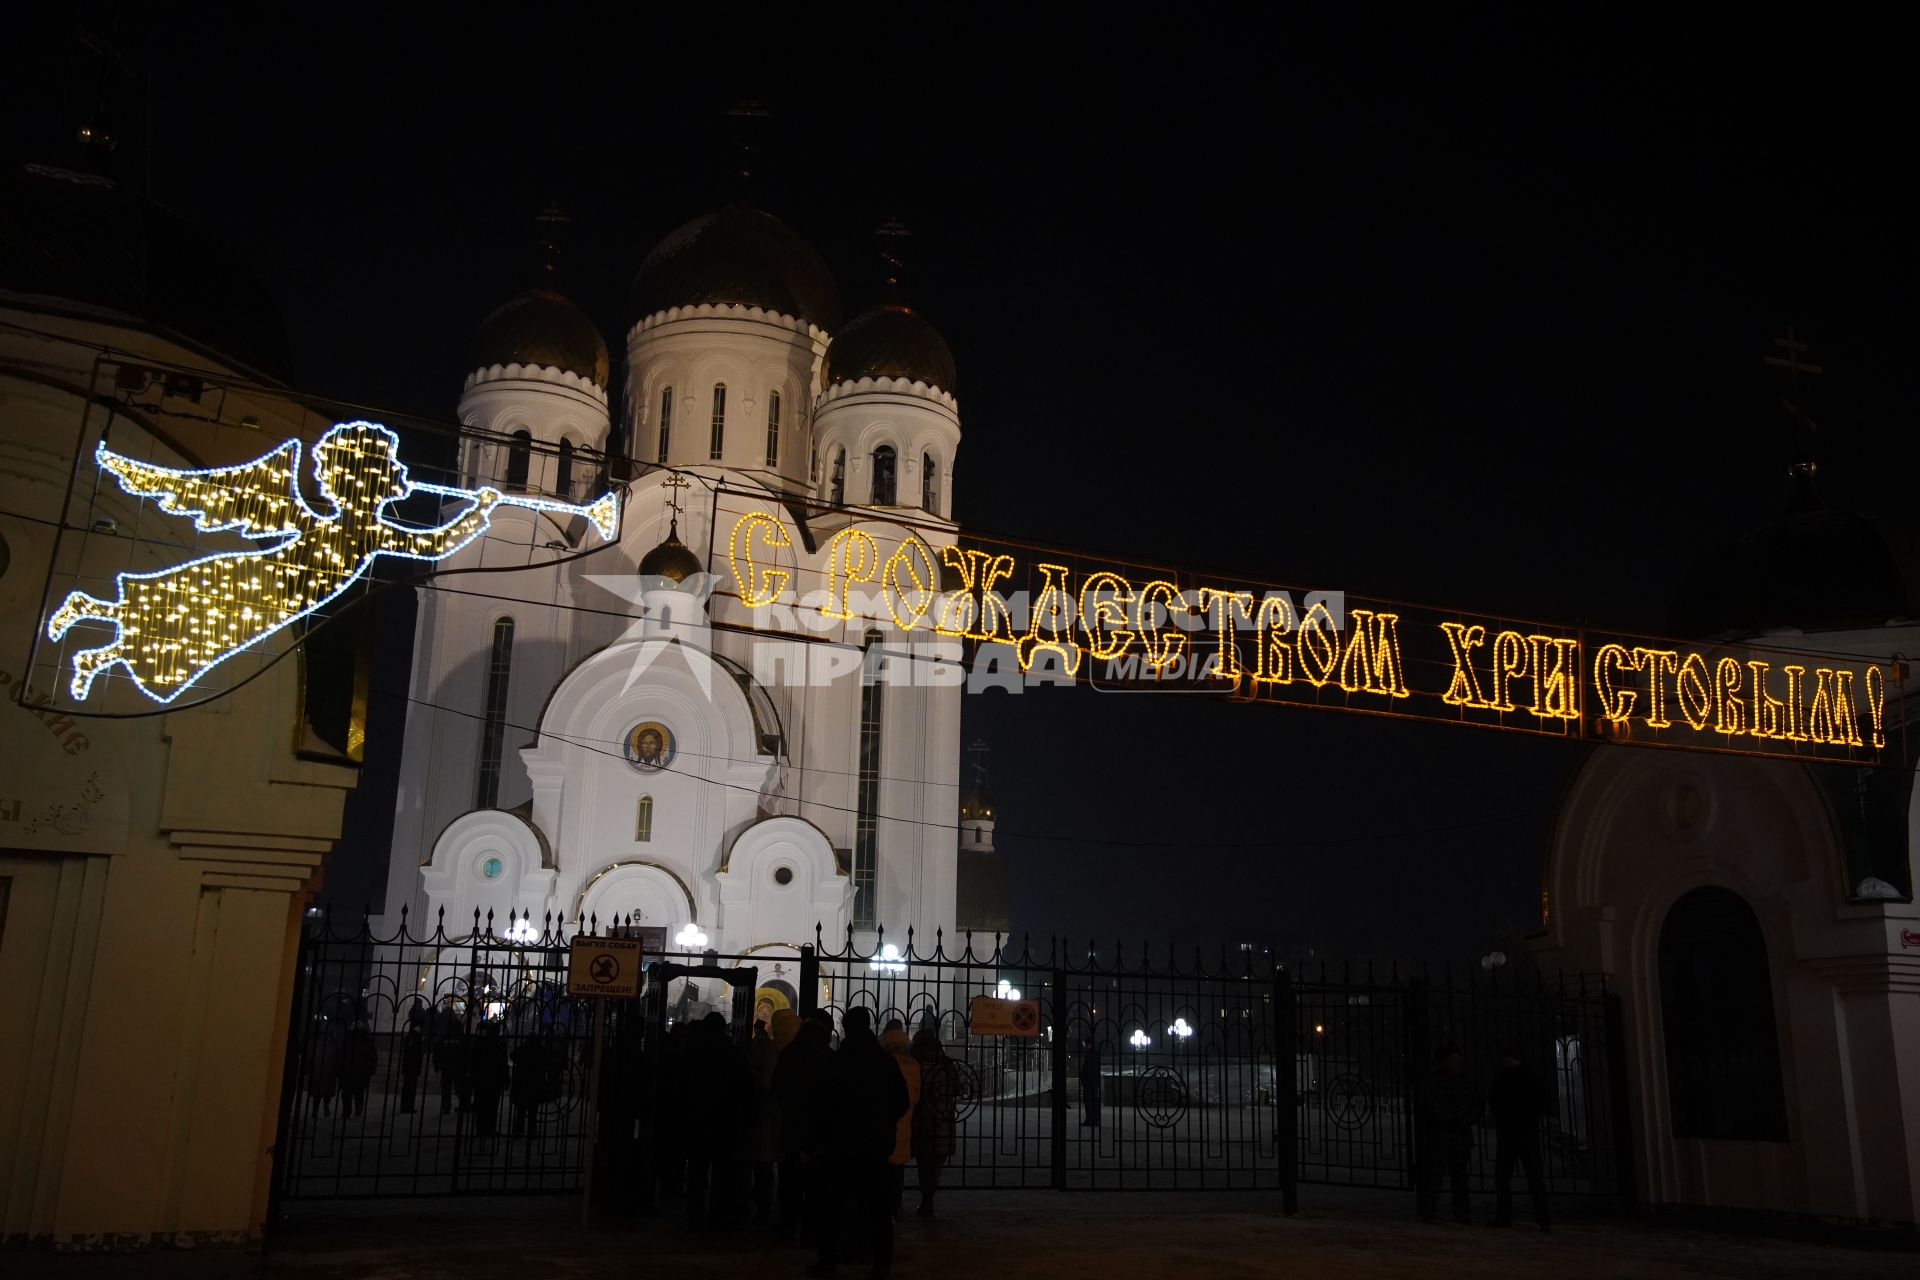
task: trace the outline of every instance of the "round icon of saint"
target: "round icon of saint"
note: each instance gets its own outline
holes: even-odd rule
[[[638,723],[627,733],[624,743],[625,757],[632,766],[643,771],[650,772],[662,770],[671,764],[675,751],[673,735],[664,725],[653,721]]]

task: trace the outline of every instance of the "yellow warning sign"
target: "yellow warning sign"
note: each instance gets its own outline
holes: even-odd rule
[[[616,998],[632,998],[639,994],[642,952],[640,939],[584,936],[577,936],[571,942],[568,970],[568,995]]]

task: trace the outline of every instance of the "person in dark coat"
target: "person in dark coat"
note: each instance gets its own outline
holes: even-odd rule
[[[692,1027],[688,1048],[687,1103],[688,1222],[695,1229],[729,1226],[740,1205],[746,1134],[757,1118],[757,1089],[745,1055],[734,1043],[723,1015],[712,1011]]]
[[[1089,1037],[1083,1040],[1079,1073],[1083,1106],[1082,1127],[1099,1127],[1101,1123],[1101,1047],[1095,1039]]]
[[[657,1079],[661,1102],[656,1113],[655,1133],[658,1146],[658,1194],[662,1199],[684,1195],[687,1169],[687,1110],[678,1102],[686,1096],[688,1074],[687,1054],[691,1028],[686,1022],[675,1022],[669,1027],[661,1052]]]
[[[427,1014],[422,1006],[416,1005],[410,1010],[402,1042],[402,1095],[398,1110],[402,1113],[415,1112],[419,1081],[425,1064]]]
[[[440,1114],[445,1115],[450,1109],[464,1112],[470,1091],[467,1079],[467,1051],[465,1029],[461,1015],[449,1004],[441,1009],[435,1021],[431,1057],[440,1079]]]
[[[511,1111],[510,1132],[515,1136],[532,1136],[537,1110],[546,1099],[550,1052],[555,1046],[549,1045],[549,1034],[544,1029],[533,1035],[524,1036],[509,1057],[510,1069],[509,1102]]]
[[[345,1037],[340,1070],[341,1091],[343,1098],[343,1114],[348,1117],[364,1114],[368,1091],[377,1066],[377,1053],[372,1033],[366,1020],[356,1020]]]
[[[1421,1122],[1416,1132],[1420,1152],[1417,1203],[1421,1221],[1432,1222],[1437,1207],[1441,1177],[1444,1172],[1450,1187],[1453,1217],[1458,1223],[1472,1222],[1467,1181],[1474,1142],[1472,1128],[1483,1112],[1478,1090],[1463,1070],[1463,1055],[1457,1044],[1441,1044],[1435,1055],[1435,1069],[1426,1086],[1420,1110]]]
[[[927,1024],[913,1036],[911,1052],[921,1068],[920,1093],[913,1113],[911,1147],[917,1167],[920,1198],[917,1214],[922,1217],[934,1217],[934,1201],[943,1168],[953,1149],[959,1089],[958,1071],[933,1026]]]
[[[1543,1178],[1540,1139],[1541,1118],[1546,1109],[1547,1094],[1538,1076],[1523,1059],[1519,1047],[1511,1043],[1501,1046],[1502,1066],[1489,1088],[1489,1111],[1495,1126],[1495,1175],[1497,1203],[1494,1225],[1504,1227],[1512,1224],[1512,1175],[1514,1163],[1518,1162],[1525,1172],[1536,1223],[1543,1232],[1550,1229],[1548,1202]]]
[[[336,1026],[323,1017],[316,1022],[306,1069],[310,1116],[331,1115],[333,1100],[339,1089],[339,1080],[344,1050],[343,1039]]]
[[[842,1214],[849,1209],[866,1236],[872,1277],[890,1276],[893,1240],[888,1169],[899,1119],[909,1111],[908,1088],[899,1067],[873,1034],[871,1013],[856,1007],[845,1013],[843,1041],[823,1071],[819,1088],[816,1137],[827,1167],[827,1192],[819,1226],[818,1260],[806,1273],[814,1277],[833,1276],[845,1245]]]
[[[815,1143],[815,1114],[821,1074],[832,1057],[829,1028],[816,1018],[799,1018],[791,1040],[780,1053],[774,1065],[771,1091],[780,1116],[775,1152],[779,1163],[777,1237],[788,1242],[798,1235],[802,1243],[812,1243],[817,1227]],[[786,1012],[774,1015],[784,1032],[784,1020],[795,1016]]]
[[[491,1136],[496,1132],[501,1097],[508,1087],[510,1076],[510,1062],[508,1049],[499,1021],[490,1019],[482,1024],[471,1051],[470,1071],[474,1114],[474,1132],[480,1136]]]

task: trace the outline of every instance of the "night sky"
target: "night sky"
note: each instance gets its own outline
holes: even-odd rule
[[[1871,31],[1521,28],[1497,24],[1349,29],[1126,26],[962,30],[818,12],[807,27],[694,31],[539,8],[506,25],[324,10],[300,29],[129,5],[117,39],[135,73],[109,76],[120,176],[228,239],[265,279],[284,312],[303,389],[450,420],[477,321],[526,284],[534,213],[555,200],[573,217],[562,283],[622,352],[628,282],[652,243],[678,223],[736,197],[724,109],[749,96],[773,111],[751,197],[814,241],[835,269],[850,314],[876,293],[875,225],[896,216],[913,229],[906,297],[947,336],[957,360],[963,432],[954,513],[963,526],[1268,579],[1561,622],[1661,631],[1675,589],[1695,561],[1785,504],[1782,384],[1761,362],[1791,323],[1828,370],[1811,399],[1827,500],[1884,519],[1909,505],[1894,464],[1915,409],[1914,241],[1905,174],[1915,113],[1893,41]],[[1586,749],[1518,736],[1185,698],[1052,691],[968,699],[968,735],[987,738],[1017,930],[1468,961],[1532,928],[1553,810]],[[8,117],[12,160],[62,159],[100,84],[99,61],[59,18]],[[351,901],[381,876],[369,837],[391,812],[392,737],[379,741],[328,890]],[[410,634],[406,612],[386,606],[385,632]],[[94,5],[83,22],[104,35],[112,10]]]

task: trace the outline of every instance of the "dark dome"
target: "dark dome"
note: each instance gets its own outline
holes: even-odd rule
[[[279,312],[258,277],[219,239],[105,177],[33,164],[0,176],[0,292],[72,305],[78,310],[127,320],[215,356],[236,367],[285,381],[291,373],[287,340]]]
[[[677,518],[671,526],[667,538],[643,557],[638,568],[641,577],[665,577],[677,583],[685,582],[689,577],[704,571],[704,566],[698,555],[682,543],[677,536]]]
[[[832,340],[827,351],[825,381],[829,386],[866,377],[890,377],[923,382],[953,395],[957,376],[952,355],[944,339],[929,323],[907,307],[889,303],[867,310],[847,324]]]
[[[603,389],[608,385],[609,355],[603,337],[590,320],[564,296],[548,290],[535,290],[512,300],[492,312],[480,325],[473,342],[469,364],[474,370],[515,363],[560,369],[584,378]]]
[[[1764,527],[1719,546],[1695,564],[1676,599],[1669,630],[1680,638],[1733,638],[1753,635],[1772,628],[1794,628],[1807,632],[1878,626],[1914,615],[1908,572],[1920,567],[1919,547],[1910,537],[1860,516],[1829,507],[1814,494],[1810,477],[1801,477],[1788,508]]]
[[[993,816],[992,799],[984,783],[976,783],[968,792],[961,805],[960,814],[963,819],[973,819],[990,820]]]
[[[634,281],[631,299],[635,320],[672,308],[711,302],[754,306],[803,319],[830,331],[840,319],[837,290],[822,258],[809,244],[771,215],[742,205],[689,221],[659,242],[646,258]]]

